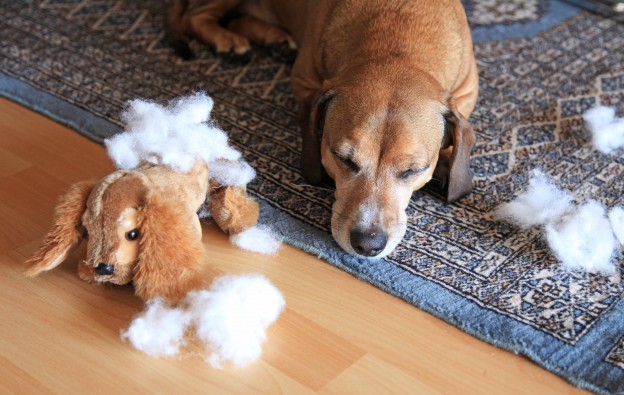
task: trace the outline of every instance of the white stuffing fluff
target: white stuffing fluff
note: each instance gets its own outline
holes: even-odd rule
[[[166,106],[140,99],[130,101],[121,116],[126,126],[125,131],[105,141],[109,155],[119,169],[134,169],[143,162],[167,165],[178,171],[184,172],[189,171],[197,160],[202,160],[208,165],[209,178],[224,186],[245,187],[256,175],[255,170],[241,158],[240,152],[229,146],[227,134],[217,127],[210,117],[214,101],[202,91],[173,101]],[[275,254],[281,243],[267,228],[253,228],[231,238],[233,244],[247,250],[268,254]],[[208,200],[198,213],[200,218],[210,217]]]
[[[129,328],[121,333],[121,338],[129,341],[137,349],[151,356],[171,356],[177,354],[180,347],[184,345],[184,337],[186,329],[191,321],[191,317],[184,309],[168,307],[159,297],[148,302],[146,309],[143,313],[134,318]]]
[[[156,103],[139,99],[129,101],[127,108],[122,114],[122,119],[125,123],[125,131],[105,141],[109,155],[119,169],[133,169],[143,161],[167,165],[178,171],[185,172],[191,169],[196,160],[202,160],[210,166],[217,164],[216,176],[223,185],[245,185],[256,175],[252,168],[241,159],[241,153],[229,145],[226,133],[217,127],[210,117],[214,101],[202,91],[170,102],[167,107]]]
[[[559,190],[553,182],[542,171],[535,169],[532,173],[527,190],[519,195],[516,199],[508,203],[501,205],[497,210],[496,214],[499,218],[508,220],[525,229],[532,226],[541,225],[556,220],[572,207],[572,197],[569,193]]]
[[[556,187],[553,181],[538,170],[533,170],[528,188],[514,200],[499,206],[495,212],[495,218],[506,220],[523,228],[534,226],[542,226],[545,233],[545,238],[553,252],[567,269],[611,274],[615,272],[614,252],[617,247],[613,233],[617,234],[618,230],[614,224],[621,212],[613,210],[608,220],[604,206],[594,200],[590,200],[582,206],[576,206],[573,202],[573,197],[569,192],[563,191]]]
[[[583,117],[592,135],[592,142],[595,147],[603,153],[610,154],[619,148],[624,147],[624,118],[617,118],[615,115],[615,109],[611,107],[599,106],[585,112]]]
[[[254,252],[269,255],[275,255],[281,246],[281,242],[277,236],[267,227],[263,226],[255,226],[245,230],[242,232],[230,236],[231,243],[242,249]]]
[[[217,161],[209,162],[210,177],[222,185],[229,186],[236,186],[243,187],[253,180],[256,174],[254,169],[247,163],[243,161],[235,162]]]
[[[266,338],[266,330],[280,315],[285,305],[285,301],[280,291],[263,276],[255,274],[237,276],[229,275],[216,278],[209,289],[189,292],[179,308],[168,307],[159,298],[148,302],[146,310],[134,318],[128,330],[122,332],[122,339],[128,340],[137,349],[152,356],[172,356],[177,354],[179,350],[186,342],[184,336],[188,329],[193,327],[197,338],[201,340],[206,349],[211,354],[205,360],[215,367],[221,367],[223,363],[232,363],[238,366],[243,366],[257,359],[261,355],[262,344]]]
[[[624,246],[624,208],[619,206],[612,209],[609,214],[609,219],[614,232],[620,244]]]
[[[216,279],[210,290],[194,291],[188,294],[186,300],[199,338],[212,350],[212,354],[207,360],[212,366],[219,367],[225,362],[231,362],[238,366],[243,366],[257,359],[261,353],[261,346],[266,337],[266,329],[280,314],[285,304],[282,296],[278,290],[263,277],[257,275],[239,276],[226,276]]]
[[[604,206],[593,200],[591,200],[564,217],[559,222],[546,224],[545,231],[547,240],[554,253],[568,269],[573,270],[581,269],[590,272],[597,272],[612,275],[615,271],[615,266],[612,259],[616,245],[615,240]]]

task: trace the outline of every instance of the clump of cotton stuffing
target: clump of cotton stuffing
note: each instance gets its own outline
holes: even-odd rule
[[[612,275],[615,271],[615,266],[612,259],[616,245],[614,236],[604,207],[593,199],[569,213],[554,223],[547,223],[545,227],[546,239],[556,256],[560,259],[564,266],[571,270],[585,270],[589,272],[597,272]]]
[[[280,292],[263,277],[257,275],[225,276],[216,279],[209,290],[193,291],[188,294],[185,300],[192,317],[196,330],[196,334],[213,353],[207,360],[212,366],[219,367],[226,362],[230,362],[238,366],[243,366],[257,359],[261,353],[261,347],[266,338],[266,330],[271,323],[275,321],[280,314],[285,304],[284,300]]]
[[[281,241],[270,228],[261,225],[257,225],[241,232],[230,236],[230,240],[232,244],[242,249],[267,255],[276,255],[281,245]]]
[[[508,221],[525,229],[534,226],[539,226],[543,230],[545,239],[554,254],[561,262],[564,267],[570,270],[583,270],[595,273],[611,274],[615,272],[614,256],[616,247],[614,235],[617,231],[613,219],[607,218],[605,207],[596,201],[590,200],[581,206],[574,204],[574,196],[569,192],[561,190],[542,172],[538,170],[533,170],[527,190],[519,194],[513,201],[500,205],[495,212],[495,218]],[[620,212],[611,215],[615,218]]]
[[[204,91],[176,99],[165,105],[142,99],[130,100],[121,118],[125,125],[125,131],[105,141],[109,155],[119,169],[133,169],[143,162],[166,165],[177,171],[188,172],[197,160],[205,161],[210,170],[213,166],[217,169],[216,176],[221,175],[218,182],[224,185],[244,185],[253,179],[255,173],[248,164],[241,159],[241,153],[229,145],[227,134],[217,126],[210,116],[213,108],[213,101]]]
[[[134,318],[129,328],[121,333],[121,338],[128,341],[137,349],[151,356],[157,357],[162,356],[172,356],[177,354],[181,346],[185,344],[184,336],[187,328],[191,321],[191,317],[186,310],[178,308],[171,308],[164,303],[159,297],[147,302],[147,306],[144,312]]]
[[[208,355],[206,362],[219,369],[225,363],[231,363],[237,366],[243,366],[256,360],[260,356],[268,327],[275,322],[285,307],[285,301],[280,291],[263,276],[257,274],[229,275],[216,278],[209,289],[190,291],[178,308],[165,305],[159,298],[148,302],[145,311],[134,318],[129,328],[121,334],[122,339],[128,340],[137,349],[151,356],[170,356],[177,355],[180,349],[186,342],[185,334],[193,332],[202,343]]]
[[[217,160],[210,163],[210,177],[222,185],[235,186],[243,187],[249,183],[256,175],[255,170],[247,163],[243,161],[233,163],[228,161],[221,161]]]
[[[588,110],[584,113],[583,117],[592,135],[592,144],[600,151],[607,154],[611,154],[618,149],[624,147],[624,118],[617,118],[613,107],[599,106]]]
[[[526,228],[551,222],[559,218],[572,207],[572,198],[571,194],[561,190],[540,170],[536,169],[532,171],[527,190],[519,195],[513,201],[500,205],[496,211],[496,216],[502,219],[506,219],[516,224],[522,228]]]

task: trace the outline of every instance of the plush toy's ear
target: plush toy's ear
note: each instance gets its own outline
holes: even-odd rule
[[[204,251],[201,239],[197,234],[198,218],[195,213],[190,214],[177,202],[172,199],[165,199],[157,195],[152,195],[145,206],[139,210],[138,222],[140,235],[138,259],[134,269],[133,280],[136,294],[145,301],[159,296],[173,305],[184,297],[188,291],[200,287],[202,280],[201,274]]]
[[[85,235],[86,231],[82,226],[81,218],[85,211],[88,198],[94,186],[94,181],[87,181],[73,184],[66,194],[61,197],[55,211],[53,226],[44,238],[42,245],[31,258],[26,261],[26,266],[25,275],[30,277],[35,276],[41,272],[53,269],[65,260],[72,248],[79,244]]]
[[[459,113],[456,107],[454,99],[449,99],[449,110],[445,117],[445,131],[437,165],[434,172],[434,177],[442,184],[443,192],[448,202],[453,202],[472,191],[472,172],[470,169],[470,153],[475,143],[476,138],[473,129],[466,119]]]
[[[328,91],[318,95],[312,94],[304,101],[300,107],[300,123],[302,131],[302,143],[301,166],[303,176],[311,185],[319,185],[323,179],[323,169],[321,161],[321,141],[324,124],[325,112],[328,104],[334,95],[334,91]]]
[[[236,234],[254,226],[257,222],[259,215],[259,206],[257,202],[248,196],[243,188],[237,187],[222,187],[212,185],[213,189],[210,195],[210,209],[212,217],[221,230],[228,234]]]

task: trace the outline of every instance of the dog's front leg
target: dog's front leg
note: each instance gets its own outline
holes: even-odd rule
[[[238,55],[246,53],[250,50],[250,44],[248,39],[237,34],[220,26],[218,22],[237,6],[242,0],[213,0],[204,3],[196,7],[189,7],[187,14],[188,22],[192,34],[199,40],[215,48],[217,53],[224,53],[233,52]]]

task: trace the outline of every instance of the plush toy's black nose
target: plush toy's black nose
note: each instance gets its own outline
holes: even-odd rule
[[[388,238],[385,232],[376,229],[364,230],[354,229],[350,234],[350,241],[351,245],[357,254],[372,257],[381,253],[387,244]]]
[[[101,263],[95,268],[95,272],[99,275],[112,275],[114,272],[114,266],[105,263]]]

